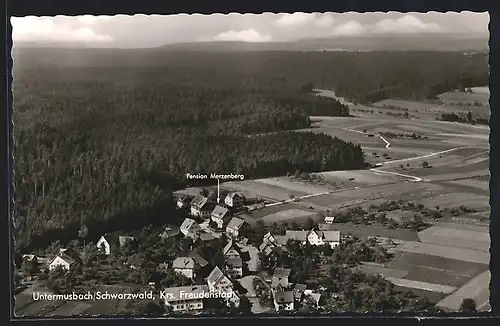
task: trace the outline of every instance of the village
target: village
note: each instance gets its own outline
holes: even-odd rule
[[[187,194],[179,194],[176,199],[177,210],[187,216],[180,225],[166,225],[157,237],[162,241],[173,243],[182,242],[187,244],[182,250],[186,255],[173,257],[168,261],[159,263],[155,270],[162,272],[173,271],[180,279],[181,286],[175,286],[159,289],[153,277],[147,280],[147,287],[161,290],[160,299],[165,306],[166,311],[173,313],[202,312],[212,306],[209,300],[223,301],[230,309],[246,309],[253,313],[292,312],[300,309],[319,309],[321,305],[321,294],[317,291],[319,287],[314,288],[289,280],[294,268],[286,268],[280,260],[288,245],[296,242],[299,246],[318,247],[318,253],[338,247],[341,242],[341,231],[321,230],[309,220],[309,229],[287,229],[284,234],[273,234],[262,229],[259,236],[245,220],[237,216],[251,209],[262,199],[247,198],[240,192],[225,192],[225,197],[215,201],[214,194],[192,196]],[[80,270],[88,253],[80,253],[70,248],[60,248],[53,257],[45,257],[33,254],[23,255],[23,266],[36,264],[42,272],[48,275],[70,273],[74,270]],[[103,234],[94,245],[97,250],[96,259],[102,259],[123,253],[123,247],[133,247],[139,238],[123,234]],[[220,252],[204,257],[199,247],[217,248]],[[125,263],[133,271],[140,271],[141,263]],[[325,225],[333,223],[333,217],[326,217]],[[215,257],[221,257],[218,263]],[[30,280],[38,278],[34,276]]]

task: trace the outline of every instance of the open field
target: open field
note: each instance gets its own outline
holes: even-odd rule
[[[401,178],[396,176],[390,175],[377,175],[367,170],[354,170],[350,171],[333,171],[316,173],[321,176],[322,176],[325,181],[333,183],[340,184],[347,188],[358,186],[376,185],[380,185],[392,183],[396,182],[401,180]]]
[[[322,185],[318,184],[314,184],[306,181],[302,181],[297,179],[293,179],[289,177],[282,177],[278,178],[273,178],[253,180],[256,182],[262,183],[267,185],[274,186],[289,190],[295,191],[306,194],[314,194],[332,191],[336,190],[337,188],[331,185],[327,184]]]
[[[413,288],[422,290],[435,292],[447,294],[453,293],[456,289],[456,287],[446,285],[431,283],[423,281],[418,281],[406,279],[387,277],[386,279],[395,285],[408,288]]]
[[[390,229],[382,227],[362,225],[354,225],[347,223],[332,223],[330,229],[331,230],[340,230],[342,234],[350,234],[360,238],[365,239],[369,237],[378,237],[396,239],[408,241],[419,241],[418,235],[415,231],[398,229]]]
[[[419,254],[452,259],[460,261],[469,262],[488,265],[490,261],[490,257],[489,253],[468,249],[432,244],[419,242],[403,241],[398,240],[397,250],[402,252]]]
[[[449,227],[445,227],[445,225],[436,225],[422,231],[418,234],[421,242],[443,245],[475,250],[485,252],[489,252],[490,246],[490,239],[488,230],[481,231],[469,230],[465,228]]]
[[[468,208],[474,209],[477,211],[484,210],[489,208],[489,197],[463,192],[465,193],[453,193],[443,194],[433,197],[420,200],[419,203],[421,203],[428,207],[432,207],[439,206],[443,208],[446,207],[451,208],[455,207],[459,207],[463,205]]]
[[[359,269],[364,272],[368,274],[375,275],[380,275],[386,278],[390,277],[395,278],[401,278],[405,277],[408,273],[407,271],[395,269],[387,268],[380,264],[372,263],[363,263],[363,264]]]
[[[277,201],[281,201],[290,199],[290,196],[299,197],[307,195],[308,193],[297,191],[290,189],[283,188],[278,186],[272,185],[257,181],[251,180],[245,180],[243,181],[226,182],[221,184],[223,188],[235,191],[246,191],[249,195],[249,197],[260,197]]]
[[[270,223],[286,221],[291,221],[304,218],[316,216],[316,214],[309,211],[297,209],[290,209],[286,210],[282,210],[278,212],[264,216],[260,219],[265,223]]]
[[[489,286],[491,275],[490,271],[486,271],[472,279],[463,286],[453,293],[445,298],[436,305],[441,308],[446,309],[453,311],[457,311],[459,309],[463,299],[466,298],[470,298],[474,299],[479,311],[484,310],[486,307],[489,300]]]

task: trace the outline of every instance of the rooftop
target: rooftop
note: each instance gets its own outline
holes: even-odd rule
[[[244,220],[240,219],[236,217],[233,217],[227,226],[227,228],[233,229],[235,230],[239,230],[242,226],[244,224]]]
[[[226,208],[219,205],[217,205],[214,209],[212,213],[212,216],[222,219],[229,211]]]
[[[289,277],[290,273],[291,273],[291,269],[279,268],[275,268],[273,275],[273,277],[282,278]]]
[[[195,266],[195,262],[193,258],[191,257],[178,257],[173,261],[173,265],[172,265],[174,269],[193,269]]]
[[[229,258],[226,262],[226,264],[228,267],[237,268],[244,266],[241,258]]]
[[[275,301],[278,303],[289,303],[294,302],[294,296],[292,291],[277,291],[274,293]]]

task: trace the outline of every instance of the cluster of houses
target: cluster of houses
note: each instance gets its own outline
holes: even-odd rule
[[[209,242],[224,237],[227,242],[222,251],[224,262],[223,266],[216,266],[203,257],[195,250],[191,250],[182,257],[177,257],[172,263],[159,263],[158,271],[165,271],[170,267],[175,272],[193,281],[194,285],[168,288],[164,291],[169,294],[165,299],[165,305],[170,307],[174,312],[203,310],[207,301],[206,293],[228,293],[224,300],[228,305],[239,306],[241,296],[241,286],[238,281],[248,272],[258,272],[258,252],[268,255],[276,249],[281,249],[290,239],[316,246],[329,245],[332,249],[340,244],[340,232],[325,230],[287,230],[285,235],[273,235],[269,233],[264,235],[261,245],[250,254],[244,232],[248,226],[246,222],[231,213],[232,208],[241,207],[245,202],[245,197],[239,192],[228,193],[224,200],[224,205],[215,205],[207,197],[200,195],[192,197],[182,196],[177,199],[177,207],[187,209],[191,216],[184,219],[180,226],[166,226],[159,235],[160,239],[179,238],[184,237],[191,238],[194,242]],[[320,295],[307,290],[305,284],[289,284],[290,269],[276,268],[271,278],[265,280],[271,292],[276,311],[292,311],[306,297],[311,297],[319,305]],[[104,234],[96,243],[97,248],[107,255],[112,255],[114,250],[136,240],[132,236]],[[48,264],[50,271],[59,266],[69,271],[75,263],[81,261],[78,254],[62,248]],[[248,262],[251,258],[257,260],[252,270]],[[182,293],[192,293],[187,296]]]

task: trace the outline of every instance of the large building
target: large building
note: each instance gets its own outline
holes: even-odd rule
[[[186,278],[193,279],[195,278],[195,270],[196,266],[195,261],[192,257],[177,257],[173,262],[172,267],[176,273],[184,275]]]
[[[191,215],[198,217],[200,217],[204,219],[209,218],[211,213],[214,208],[214,206],[208,199],[208,198],[202,195],[198,195],[192,199],[191,204],[190,202],[191,207],[190,211]]]
[[[204,309],[205,298],[209,291],[208,286],[206,285],[195,285],[193,286],[174,287],[165,289],[165,297],[164,302],[166,306],[171,308],[174,312],[187,311],[198,311]]]
[[[245,201],[245,198],[242,193],[238,192],[232,192],[228,194],[227,195],[224,201],[227,206],[232,207],[237,207],[243,205]]]
[[[231,219],[231,215],[228,209],[219,205],[214,208],[211,214],[211,220],[216,224],[218,229],[222,229],[230,220]]]

